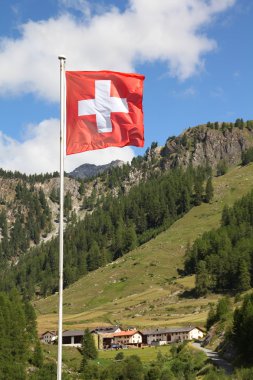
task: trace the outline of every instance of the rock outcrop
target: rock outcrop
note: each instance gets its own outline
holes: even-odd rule
[[[161,152],[161,154],[164,159],[166,168],[178,166],[185,167],[191,164],[195,167],[202,165],[209,165],[214,169],[216,168],[218,163],[222,160],[226,162],[228,166],[236,165],[240,163],[241,161],[242,152],[253,146],[253,131],[249,128],[243,127],[242,129],[235,127],[230,127],[214,129],[207,126],[207,125],[192,128],[186,131],[177,137],[168,139],[164,147]]]

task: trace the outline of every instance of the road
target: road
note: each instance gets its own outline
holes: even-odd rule
[[[213,363],[216,366],[222,369],[227,373],[225,374],[231,375],[233,372],[233,366],[228,362],[219,356],[219,354],[215,351],[205,348],[200,345],[200,343],[194,342],[193,341],[192,346],[200,350],[202,350]]]

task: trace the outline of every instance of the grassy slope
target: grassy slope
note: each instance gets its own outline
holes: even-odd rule
[[[114,361],[115,357],[118,352],[123,352],[125,358],[134,355],[138,355],[144,364],[149,363],[154,360],[156,360],[158,352],[160,352],[164,355],[170,355],[170,347],[166,346],[162,346],[160,347],[145,347],[145,349],[139,349],[135,348],[124,350],[126,349],[118,350],[112,350],[100,351],[96,362],[103,366],[107,366],[109,364]],[[63,368],[68,370],[75,374],[77,373],[80,367],[82,357],[80,353],[77,348],[69,347],[63,347]],[[43,344],[42,347],[45,360],[51,362],[49,361],[57,362],[57,345],[50,345]]]
[[[207,298],[195,299],[182,297],[182,291],[191,289],[194,285],[194,277],[178,278],[177,269],[182,267],[184,254],[187,243],[193,241],[204,232],[218,226],[224,204],[231,204],[253,188],[253,163],[244,168],[236,167],[224,176],[214,179],[215,193],[212,204],[203,204],[194,208],[186,215],[175,223],[166,231],[162,233],[154,239],[116,261],[92,273],[81,279],[64,291],[64,329],[75,328],[80,328],[111,323],[119,323],[126,326],[133,325],[139,327],[157,325],[180,325],[188,323],[203,323],[206,317],[208,303],[217,299],[217,296],[213,295]],[[34,303],[38,314],[38,322],[39,332],[48,329],[57,329],[57,307],[58,297],[55,295]]]

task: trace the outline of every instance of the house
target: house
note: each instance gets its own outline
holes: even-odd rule
[[[62,337],[62,344],[66,346],[79,347],[81,347],[83,339],[84,334],[84,330],[67,330],[63,332]]]
[[[204,333],[202,329],[194,326],[186,326],[188,327],[172,328],[165,328],[149,330],[142,331],[143,337],[143,343],[150,345],[163,345],[176,342],[181,342],[186,340],[201,339],[204,337]]]
[[[110,348],[113,342],[113,338],[115,333],[117,333],[121,331],[121,328],[118,326],[110,326],[108,327],[98,327],[92,330],[91,331],[92,334],[95,342],[96,347],[99,349],[103,349]]]
[[[118,345],[125,345],[129,346],[130,345],[140,347],[142,344],[142,333],[136,330],[129,330],[125,331],[121,331],[113,334],[113,344]]]
[[[43,343],[47,344],[51,344],[57,339],[57,335],[56,331],[47,331],[43,333],[40,337],[40,341]]]

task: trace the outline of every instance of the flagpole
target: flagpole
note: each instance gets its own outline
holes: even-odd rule
[[[64,194],[64,137],[65,115],[65,65],[66,57],[62,55],[57,58],[60,60],[60,206],[59,229],[59,296],[58,319],[58,348],[57,371],[57,380],[62,380],[62,330],[63,308],[63,216]]]

